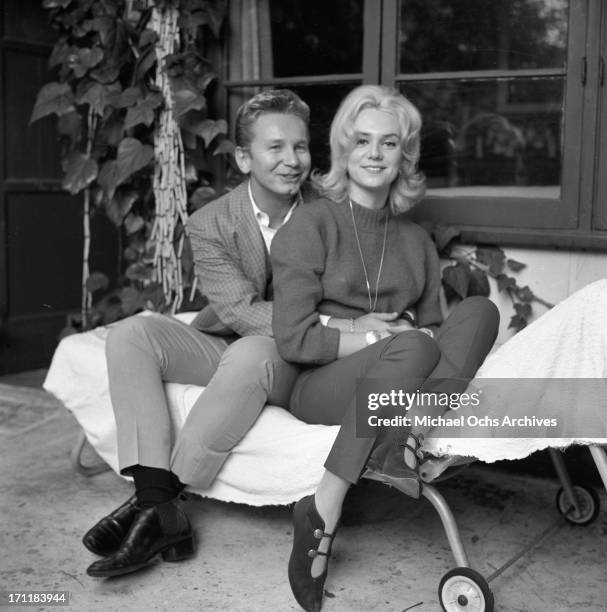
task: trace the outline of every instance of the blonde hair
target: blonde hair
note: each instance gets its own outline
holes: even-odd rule
[[[347,160],[354,147],[354,123],[360,111],[371,108],[392,113],[398,121],[401,133],[400,144],[402,159],[398,177],[391,186],[389,196],[390,207],[395,215],[408,211],[422,198],[425,192],[425,177],[417,168],[420,151],[421,116],[416,107],[405,97],[396,90],[385,86],[363,85],[350,92],[342,102],[332,122],[330,133],[331,167],[327,174],[314,173],[312,177],[313,182],[322,194],[338,202],[347,197],[349,179],[347,171]]]

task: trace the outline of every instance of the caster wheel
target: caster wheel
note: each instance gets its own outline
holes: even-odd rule
[[[441,580],[438,591],[441,607],[444,612],[494,612],[494,598],[486,580],[477,571],[464,567],[458,567],[446,573]]]
[[[556,505],[558,510],[569,523],[576,525],[585,525],[589,524],[596,519],[600,508],[600,503],[599,498],[594,488],[581,485],[572,485],[580,511],[577,514],[573,509],[569,513],[570,504],[563,488],[559,489],[556,498]]]

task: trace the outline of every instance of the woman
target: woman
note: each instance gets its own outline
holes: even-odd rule
[[[294,542],[289,564],[290,585],[298,602],[305,610],[320,610],[327,571],[327,563],[346,491],[358,480],[374,448],[373,463],[386,480],[419,496],[417,456],[422,428],[391,430],[381,446],[377,444],[378,430],[357,433],[356,384],[362,379],[396,381],[404,391],[462,392],[492,346],[497,333],[499,315],[492,303],[482,297],[464,300],[442,325],[439,297],[440,279],[438,256],[425,231],[402,215],[424,195],[424,178],[417,170],[421,119],[415,107],[395,90],[377,86],[361,86],[350,93],[340,105],[331,127],[331,168],[327,174],[315,177],[316,185],[325,198],[299,209],[277,235],[272,246],[275,297],[272,329],[282,358],[308,366],[297,379],[289,403],[294,415],[307,422],[342,425],[325,464],[325,470],[315,495],[301,499],[294,508]],[[414,406],[407,415],[438,414],[444,409]],[[389,441],[398,434],[405,443],[405,465],[396,445]]]

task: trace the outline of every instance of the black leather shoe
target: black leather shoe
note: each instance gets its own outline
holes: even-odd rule
[[[82,541],[85,547],[95,554],[102,556],[108,555],[116,551],[120,546],[139,510],[137,506],[137,497],[134,495],[111,513],[103,518],[98,522],[83,536]]]
[[[126,536],[118,550],[109,556],[95,562],[87,568],[87,574],[96,577],[110,577],[134,572],[148,565],[156,555],[161,554],[164,560],[173,562],[180,561],[193,556],[195,552],[194,535],[188,517],[174,499],[163,504],[142,510],[137,515]],[[173,527],[171,531],[167,531],[164,525],[163,516],[171,512],[171,523]]]
[[[288,565],[288,575],[291,588],[297,601],[303,609],[309,612],[317,612],[321,609],[325,583],[328,571],[328,559],[330,555],[332,542],[335,534],[324,533],[325,525],[316,508],[313,495],[300,499],[295,505],[293,514],[294,534],[293,546]],[[323,573],[314,579],[311,575],[312,560],[319,555],[327,556],[327,565]],[[331,541],[327,552],[318,552],[318,546],[323,537],[329,537]]]

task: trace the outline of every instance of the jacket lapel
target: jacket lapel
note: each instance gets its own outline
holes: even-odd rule
[[[254,282],[258,291],[263,295],[265,291],[269,271],[266,266],[266,250],[261,231],[255,216],[248,192],[248,181],[246,181],[235,190],[234,197],[235,208],[237,209],[236,234],[242,258],[242,263],[249,276]]]

